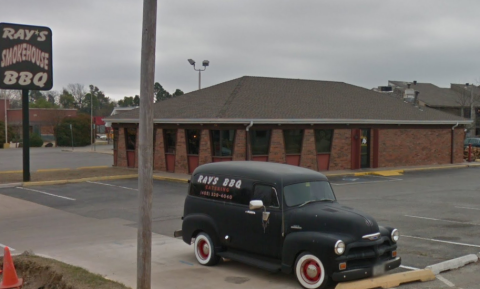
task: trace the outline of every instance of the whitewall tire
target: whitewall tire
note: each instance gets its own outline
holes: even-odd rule
[[[328,282],[328,278],[326,275],[323,264],[320,259],[313,255],[308,253],[301,253],[298,257],[295,263],[295,274],[298,281],[304,288],[311,289],[325,288]]]
[[[202,265],[210,266],[214,265],[219,262],[219,257],[216,255],[215,248],[211,239],[206,233],[202,232],[196,236],[194,244],[194,248],[195,256],[198,262]]]

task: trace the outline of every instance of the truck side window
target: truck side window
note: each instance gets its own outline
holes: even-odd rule
[[[278,200],[275,192],[272,186],[264,185],[256,185],[254,190],[254,194],[253,195],[252,200],[262,200],[263,204],[267,207],[279,207]]]

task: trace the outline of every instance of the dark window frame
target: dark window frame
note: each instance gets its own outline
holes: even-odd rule
[[[186,138],[187,146],[187,155],[190,156],[199,156],[200,152],[201,140],[201,130],[199,129],[185,129]],[[197,136],[198,146],[197,150],[198,152],[197,154],[193,153],[191,153],[190,148],[191,148],[190,144],[190,140],[189,133],[194,131],[198,132]],[[193,146],[193,143],[192,144]]]
[[[314,130],[315,146],[316,154],[331,154],[333,142],[334,134],[335,130],[333,129],[316,129]],[[324,151],[319,151],[318,141],[317,136],[317,132],[319,132],[320,131],[331,131],[331,136],[330,143],[329,147],[328,152]]]
[[[178,133],[177,129],[164,129],[163,132],[164,146],[164,150],[165,154],[170,154],[174,155],[176,153],[177,137],[177,133]],[[169,151],[169,147],[170,149],[171,147],[168,143],[167,132],[175,132],[172,134],[174,137],[174,139],[173,152]]]
[[[249,131],[250,135],[249,134],[250,146],[251,155],[254,156],[268,156],[270,151],[270,147],[272,134],[272,130],[270,129],[255,129]],[[266,154],[256,154],[254,150],[254,132],[258,132],[259,131],[265,131],[267,132],[268,142],[267,140]]]
[[[305,132],[305,129],[285,129],[281,132],[283,133],[283,138],[285,151],[285,155],[301,155],[303,145],[303,141]],[[287,141],[285,132],[287,131],[301,131],[301,136],[299,146],[299,150],[298,154],[297,152],[291,153],[293,152],[287,152]]]
[[[255,191],[257,186],[259,186],[270,187],[274,193],[277,201],[277,205],[279,206],[275,206],[269,205],[271,206],[265,206],[266,208],[273,209],[280,209],[280,200],[277,192],[275,186],[271,184],[261,183],[256,183],[253,185],[252,194],[250,201],[255,200],[261,200],[259,199],[255,199]]]
[[[136,149],[136,142],[137,138],[136,133],[137,135],[137,129],[135,128],[125,128],[125,140],[126,150],[129,151],[135,151]],[[134,133],[131,132],[134,131]],[[133,148],[130,147],[134,146],[133,147]],[[132,140],[133,137],[133,142]]]
[[[237,136],[236,129],[219,129],[215,130],[210,130],[209,134],[210,136],[212,153],[212,157],[219,158],[233,158],[235,146],[235,141]],[[233,132],[233,138],[230,151],[230,155],[223,155],[222,149],[223,147],[224,146],[220,147],[221,156],[216,154],[217,153],[215,149],[215,141],[214,132],[218,132],[216,131],[220,132],[219,141],[222,136],[222,132],[226,131],[230,131]],[[225,148],[228,149],[228,147]],[[220,144],[222,143],[221,141]]]

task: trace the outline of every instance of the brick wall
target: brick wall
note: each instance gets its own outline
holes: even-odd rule
[[[351,168],[351,129],[335,129],[333,137],[331,153],[330,158],[329,170],[343,170]]]
[[[188,167],[187,152],[186,145],[185,130],[183,129],[178,129],[177,132],[176,142],[175,163],[175,173],[180,173],[187,174],[188,172]]]
[[[126,147],[125,132],[125,128],[121,127],[119,129],[118,137],[117,156],[117,166],[120,167],[127,167],[127,162]]]
[[[53,135],[54,133],[54,127],[52,126],[41,126],[40,129],[40,134],[43,135]]]
[[[318,171],[317,160],[316,146],[315,139],[314,130],[312,129],[305,129],[302,143],[302,147],[300,165],[302,167],[308,168],[314,170]]]
[[[212,151],[211,144],[210,133],[208,129],[203,129],[201,132],[200,146],[199,153],[199,165],[200,165],[212,162]]]
[[[446,164],[450,163],[451,151],[451,129],[379,129],[379,167],[413,166],[417,165],[438,164]]]
[[[280,129],[272,129],[271,139],[270,144],[269,152],[268,161],[273,162],[280,163],[284,163],[286,162],[285,153],[285,148],[284,144],[283,131]]]
[[[234,161],[242,161],[246,160],[246,130],[236,130],[235,136],[235,140],[233,158]]]
[[[456,128],[454,131],[454,163],[462,163],[463,161],[463,145],[465,137],[465,133],[463,128]]]
[[[165,171],[166,171],[166,167],[165,152],[164,146],[163,129],[156,129],[155,135],[154,156],[154,170]]]

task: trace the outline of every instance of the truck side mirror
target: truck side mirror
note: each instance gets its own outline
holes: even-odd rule
[[[264,201],[258,200],[254,200],[250,201],[249,209],[252,210],[254,210],[259,209],[264,207],[263,202]]]

